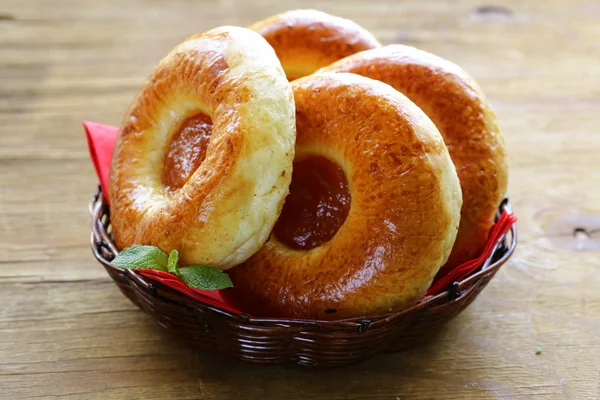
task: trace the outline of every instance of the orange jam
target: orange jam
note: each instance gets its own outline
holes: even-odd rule
[[[202,113],[192,116],[184,121],[178,131],[173,136],[168,148],[167,154],[164,162],[163,175],[163,182],[168,192],[172,192],[184,186],[191,176],[204,161],[213,126],[210,117]]]
[[[313,156],[294,163],[290,192],[286,200],[281,214],[274,228],[273,233],[280,242],[293,249],[308,250],[316,247],[332,239],[343,224],[349,213],[351,198],[346,177],[343,171],[338,165],[324,157]]]

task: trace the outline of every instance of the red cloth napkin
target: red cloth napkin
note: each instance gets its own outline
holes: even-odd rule
[[[517,220],[514,214],[505,211],[491,228],[488,240],[481,255],[477,258],[466,262],[456,267],[450,271],[444,276],[438,276],[426,293],[426,296],[436,295],[444,291],[446,287],[454,282],[459,282],[467,277],[479,268],[491,254],[497,241],[505,234],[509,231],[512,226]]]
[[[176,290],[181,293],[215,307],[229,311],[236,314],[241,314],[242,312],[237,305],[237,302],[231,289],[220,290],[216,291],[205,291],[189,287],[176,276],[166,272],[148,269],[141,269],[136,271],[145,277],[150,280],[164,284]]]
[[[109,202],[108,188],[108,184],[113,152],[115,144],[119,131],[119,127],[104,125],[92,122],[84,121],[83,124],[85,130],[91,159],[95,168],[106,201]]]
[[[108,181],[115,142],[119,131],[118,127],[104,125],[92,122],[84,121],[83,123],[88,141],[90,156],[95,168],[105,198],[108,202]],[[505,211],[495,225],[491,229],[488,241],[481,255],[477,258],[459,265],[444,276],[438,276],[426,294],[426,296],[436,295],[444,291],[453,282],[462,280],[477,270],[490,255],[496,242],[505,234],[517,220],[514,214]],[[238,314],[242,313],[237,303],[233,289],[228,289],[217,291],[204,291],[188,287],[185,283],[175,276],[165,272],[153,270],[137,270],[140,274],[150,280],[164,284],[184,294],[213,306]]]

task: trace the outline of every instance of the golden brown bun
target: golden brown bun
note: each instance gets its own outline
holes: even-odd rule
[[[261,34],[271,44],[280,60],[289,80],[296,79],[313,73],[320,68],[340,59],[363,50],[375,48],[380,46],[379,42],[366,30],[352,21],[314,10],[294,10],[270,17],[249,27]]]
[[[193,37],[178,45],[158,66],[132,104],[124,119],[114,154],[110,182],[111,218],[116,244],[120,249],[136,244],[156,245],[168,253],[171,249],[179,250],[182,264],[201,264],[227,269],[242,262],[258,250],[266,240],[279,214],[290,184],[295,138],[295,119],[293,93],[274,51],[260,35],[246,28],[222,27]],[[213,126],[204,161],[181,188],[171,192],[165,189],[163,178],[166,150],[184,120],[199,113],[209,115]]]
[[[351,72],[387,83],[408,97],[432,119],[442,135],[455,165],[462,188],[463,202],[459,232],[451,255],[442,272],[444,272],[479,255],[485,245],[497,208],[506,193],[508,170],[504,139],[496,123],[496,116],[480,88],[470,76],[455,64],[426,52],[404,45],[391,45],[353,55],[322,69],[322,71]]]
[[[325,157],[341,166],[347,178],[351,195],[351,204],[347,219],[331,240],[307,251],[294,250],[280,243],[275,234],[250,260],[230,271],[237,292],[248,311],[259,315],[322,319],[335,319],[385,313],[412,305],[422,297],[439,268],[446,260],[454,242],[459,222],[461,195],[457,175],[441,136],[429,118],[407,98],[386,84],[353,74],[316,74],[292,82],[296,104],[297,124],[296,159],[315,155]]]

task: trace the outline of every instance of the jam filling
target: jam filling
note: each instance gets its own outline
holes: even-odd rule
[[[193,116],[185,120],[181,125],[178,132],[174,134],[168,148],[167,154],[165,158],[163,172],[163,182],[167,191],[171,193],[184,186],[191,176],[204,161],[213,126],[210,117],[202,113]]]
[[[351,198],[346,177],[342,169],[338,165],[324,157],[312,156],[294,163],[290,192],[286,200],[281,214],[274,228],[273,233],[279,242],[293,249],[302,250],[310,250],[332,239],[346,220],[350,208]]]

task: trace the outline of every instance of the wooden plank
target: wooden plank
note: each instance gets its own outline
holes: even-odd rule
[[[563,395],[575,398],[594,394],[586,384],[593,381],[597,372],[594,361],[600,354],[592,348],[599,339],[600,323],[588,309],[565,310],[573,316],[565,322],[563,310],[547,311],[539,301],[545,297],[542,293],[524,296],[529,289],[523,285],[512,300],[500,300],[505,282],[501,279],[495,283],[430,346],[397,355],[386,355],[351,367],[318,373],[298,367],[259,368],[222,359],[214,355],[201,355],[188,352],[184,347],[172,342],[171,338],[125,300],[111,282],[48,283],[33,285],[3,285],[0,300],[4,306],[0,322],[6,322],[5,316],[10,315],[12,322],[8,328],[2,323],[0,351],[4,364],[0,374],[5,389],[15,398],[22,395],[26,398],[32,394],[23,383],[21,376],[35,376],[40,392],[50,396],[86,394],[106,398],[152,394],[157,398],[164,396],[203,396],[209,399],[233,398],[243,393],[251,398],[280,395],[284,398],[389,398],[411,396],[428,398],[437,394],[442,385],[449,398],[459,398],[467,393],[488,398],[517,396],[534,387],[537,395],[552,398]],[[573,369],[577,370],[577,379],[564,380]],[[511,314],[510,324],[495,308]],[[16,295],[29,286],[27,297]],[[538,345],[545,349],[541,355],[534,354]],[[555,301],[565,305],[564,298],[558,297]],[[58,379],[64,384],[58,386],[52,383]],[[501,330],[503,335],[490,335]],[[56,340],[64,336],[69,340]]]

